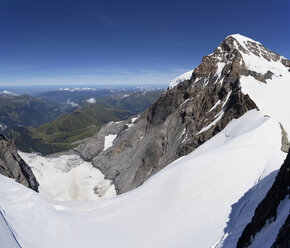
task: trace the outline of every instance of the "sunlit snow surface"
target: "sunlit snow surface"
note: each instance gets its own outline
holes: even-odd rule
[[[113,141],[116,139],[117,135],[115,134],[109,134],[105,136],[104,141],[104,151],[111,147],[113,145]]]
[[[290,103],[290,99],[289,95],[290,89],[290,72],[286,72],[281,77],[273,76],[273,78],[267,80],[267,84],[257,81],[253,77],[249,76],[248,77],[242,76],[240,80],[242,88],[242,92],[249,95],[263,113],[269,115],[273,118],[282,123],[283,127],[290,136],[290,113],[289,109]]]
[[[282,164],[286,154],[281,152],[281,131],[278,123],[271,118],[265,116],[260,112],[252,110],[239,119],[231,121],[229,125],[221,132],[190,154],[175,161],[151,178],[138,188],[125,194],[109,199],[75,202],[64,202],[53,200],[30,190],[8,178],[0,176],[0,206],[5,212],[5,217],[22,247],[36,248],[43,247],[78,247],[135,248],[150,247],[157,248],[190,247],[207,248],[219,243],[226,233],[230,222],[243,224],[239,216],[232,213],[234,204],[238,203],[246,192],[260,184],[271,173],[278,170]],[[259,194],[262,199],[270,186],[266,186]],[[270,180],[266,180],[269,185],[273,184],[274,176]],[[244,213],[243,218],[251,218],[250,214]],[[250,201],[254,209],[256,205]]]
[[[181,75],[176,78],[171,82],[170,81],[169,88],[172,88],[176,86],[180,83],[186,80],[189,80],[191,78],[193,71],[194,70],[191,70]]]
[[[20,156],[30,165],[35,176],[40,185],[39,190],[40,193],[58,200],[68,201],[75,200],[90,200],[102,197],[108,198],[117,195],[114,186],[110,180],[105,179],[101,171],[93,167],[91,163],[83,161],[78,155],[65,155],[53,158],[43,157],[35,154],[19,152]]]
[[[260,55],[264,52],[260,46],[257,46],[260,56],[257,56],[248,49],[246,45],[249,42],[253,42],[260,45],[262,44],[244,36],[238,34],[232,35],[247,52],[248,53],[241,52],[242,57],[247,69],[258,73],[265,74],[269,71],[273,73],[272,78],[266,80],[266,83],[261,82],[250,76],[241,76],[240,80],[243,93],[249,95],[263,113],[269,115],[273,118],[282,123],[283,126],[287,133],[290,134],[290,113],[289,109],[290,103],[290,99],[289,95],[290,89],[290,74],[289,67],[284,66],[281,62],[282,56],[276,61],[271,60],[269,61]]]

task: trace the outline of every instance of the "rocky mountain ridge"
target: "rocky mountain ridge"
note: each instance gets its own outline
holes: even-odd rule
[[[227,37],[210,55],[203,57],[202,62],[193,72],[190,78],[181,82],[175,86],[170,88],[150,107],[137,117],[126,121],[115,123],[110,123],[102,128],[88,143],[79,146],[76,150],[84,159],[90,161],[106,175],[106,177],[114,181],[118,193],[124,193],[137,187],[154,174],[176,159],[188,154],[215,135],[223,130],[230,121],[241,116],[251,109],[260,109],[249,95],[244,93],[241,88],[241,77],[251,77],[263,84],[268,80],[274,77],[279,77],[276,63],[280,64],[289,71],[290,61],[279,55],[267,49],[259,43],[240,35],[233,35]],[[111,134],[118,135],[109,149],[104,150],[105,137]],[[260,66],[257,61],[265,61],[266,69]],[[272,63],[275,67],[269,67],[267,63]]]

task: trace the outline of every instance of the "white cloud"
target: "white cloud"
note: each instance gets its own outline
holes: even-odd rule
[[[67,99],[67,102],[65,102],[73,107],[79,107],[80,105],[72,101],[69,100],[71,99]]]
[[[86,99],[86,102],[91,104],[96,103],[96,99],[94,98],[88,98],[90,99]]]

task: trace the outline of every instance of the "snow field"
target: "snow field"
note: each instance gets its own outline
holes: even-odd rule
[[[91,163],[83,161],[78,155],[65,155],[55,158],[50,158],[44,157],[34,154],[19,152],[20,156],[30,165],[35,176],[40,185],[39,188],[39,192],[47,196],[61,201],[84,200],[92,200],[101,197],[105,197],[105,198],[114,196],[116,193],[114,186],[110,180],[105,179],[101,171],[93,167]]]
[[[207,248],[212,246],[224,237],[233,204],[237,203],[246,192],[271,173],[279,169],[286,155],[281,152],[281,134],[279,123],[256,110],[252,110],[239,119],[233,121],[221,132],[190,154],[172,163],[147,181],[142,186],[128,193],[109,199],[101,199],[83,202],[64,202],[53,200],[32,191],[8,178],[0,177],[0,204],[22,247],[93,247],[97,245],[101,247],[167,247],[194,247]]]

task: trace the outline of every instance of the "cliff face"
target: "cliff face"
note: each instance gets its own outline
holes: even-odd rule
[[[250,223],[244,229],[241,236],[238,241],[237,248],[244,248],[250,246],[255,237],[264,227],[269,225],[276,220],[277,212],[279,204],[286,198],[290,199],[289,198],[290,194],[290,155],[288,152],[288,155],[278,174],[275,179],[274,183],[263,200],[258,206],[255,211],[255,213]],[[289,234],[289,214],[285,223],[280,230],[276,240],[272,247],[289,247],[290,243]]]
[[[16,148],[14,140],[9,140],[5,138],[6,137],[0,134],[0,173],[3,175],[14,179],[25,186],[30,188],[38,192],[38,183],[32,172],[31,168],[25,163],[19,155]]]

